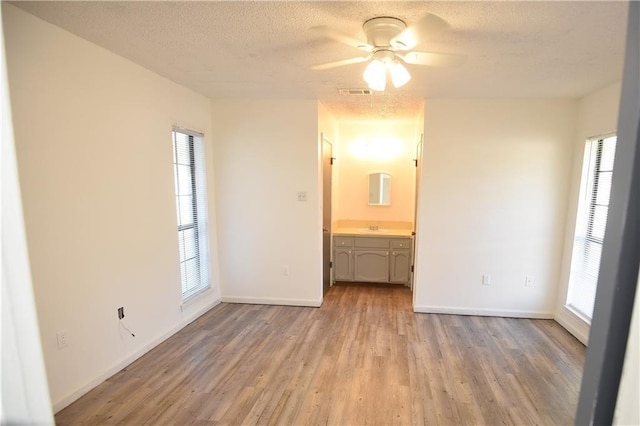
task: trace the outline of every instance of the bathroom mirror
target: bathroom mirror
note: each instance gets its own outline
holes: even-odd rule
[[[391,175],[384,173],[371,173],[369,176],[369,205],[390,205],[390,183]]]

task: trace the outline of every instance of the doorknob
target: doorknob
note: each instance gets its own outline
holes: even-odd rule
[[[324,232],[329,232],[329,229],[325,227],[323,227],[322,230]]]

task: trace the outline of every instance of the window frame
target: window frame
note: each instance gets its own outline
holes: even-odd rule
[[[172,127],[174,190],[177,226],[178,246],[178,264],[180,272],[181,299],[185,302],[211,288],[210,278],[208,241],[206,181],[204,142],[204,135],[190,130]],[[188,166],[191,194],[181,193],[179,174],[179,166]],[[189,213],[192,219],[190,223],[185,224],[181,223],[182,205],[179,198],[189,195],[191,199],[191,209]],[[188,164],[184,164],[180,162],[179,150],[186,147],[179,147],[178,135],[186,137]],[[187,249],[185,232],[193,229],[193,240]],[[187,261],[195,261],[195,275],[188,273]],[[188,250],[193,252],[192,256],[187,257]],[[185,140],[179,141],[184,144]]]
[[[617,134],[614,132],[588,138],[585,142],[580,188],[580,199],[576,216],[576,226],[574,230],[571,263],[568,288],[565,303],[565,307],[589,324],[590,324],[594,312],[587,313],[576,303],[578,291],[585,289],[587,277],[591,277],[591,283],[595,283],[595,288],[593,294],[594,301],[597,290],[598,270],[602,255],[604,236],[610,202],[610,189],[606,204],[598,203],[599,193],[602,188],[600,181],[603,173],[614,173],[614,161],[608,170],[602,170],[602,161],[605,141],[614,138],[613,158],[614,160],[617,145]],[[604,223],[600,224],[602,231],[602,237],[595,234],[594,230],[597,224],[596,213],[596,207],[606,207]],[[587,258],[597,250],[599,251],[597,264],[591,259]],[[593,272],[589,266],[598,266]]]

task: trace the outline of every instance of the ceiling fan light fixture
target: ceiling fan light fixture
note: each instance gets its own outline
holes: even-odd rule
[[[393,62],[389,64],[389,70],[391,79],[394,87],[398,88],[406,84],[411,78],[411,76],[405,66],[399,62]]]
[[[465,59],[464,55],[412,50],[433,35],[448,29],[450,25],[441,18],[428,12],[425,16],[410,26],[400,19],[388,16],[378,16],[365,21],[362,28],[367,41],[366,43],[349,35],[323,27],[314,27],[322,31],[330,38],[369,53],[367,57],[359,56],[312,66],[313,70],[322,70],[371,61],[364,70],[363,77],[371,90],[384,91],[386,86],[386,78],[388,73],[393,85],[397,88],[401,87],[411,80],[411,76],[406,68],[406,64],[437,67],[444,67],[461,65]]]
[[[373,90],[380,91],[384,91],[386,84],[386,67],[384,63],[379,60],[375,59],[369,63],[365,69],[363,76],[364,79],[367,83],[369,88]]]

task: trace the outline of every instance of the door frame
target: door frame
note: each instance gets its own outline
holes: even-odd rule
[[[591,325],[575,424],[612,424],[626,352],[638,280],[640,257],[640,234],[637,223],[640,212],[640,2],[629,2],[626,51],[618,123],[618,136],[609,210],[601,258],[593,317]]]
[[[331,165],[329,170],[331,179],[330,178],[331,194],[330,199],[328,233],[329,243],[329,288],[333,286],[334,280],[334,269],[332,266],[333,262],[332,237],[333,203],[333,170],[332,165],[335,158],[333,155],[334,145],[328,137],[322,131],[320,134],[320,179],[322,208],[321,211],[321,226],[325,228],[324,219],[325,221],[324,214],[325,210],[324,201],[325,190],[324,179],[325,168],[324,163],[324,147],[326,142],[331,147],[330,160]],[[325,291],[324,284],[324,267],[325,263],[324,240],[324,230],[322,231],[321,252],[321,266],[322,264],[321,273],[322,293],[324,298]]]
[[[410,272],[410,287],[413,296],[412,301],[413,306],[415,306],[416,293],[415,288],[418,266],[417,268],[418,258],[419,221],[420,203],[420,182],[422,174],[422,170],[424,147],[424,133],[421,133],[418,141],[416,145],[415,172],[414,220],[413,245],[413,257],[411,261],[412,272]]]

